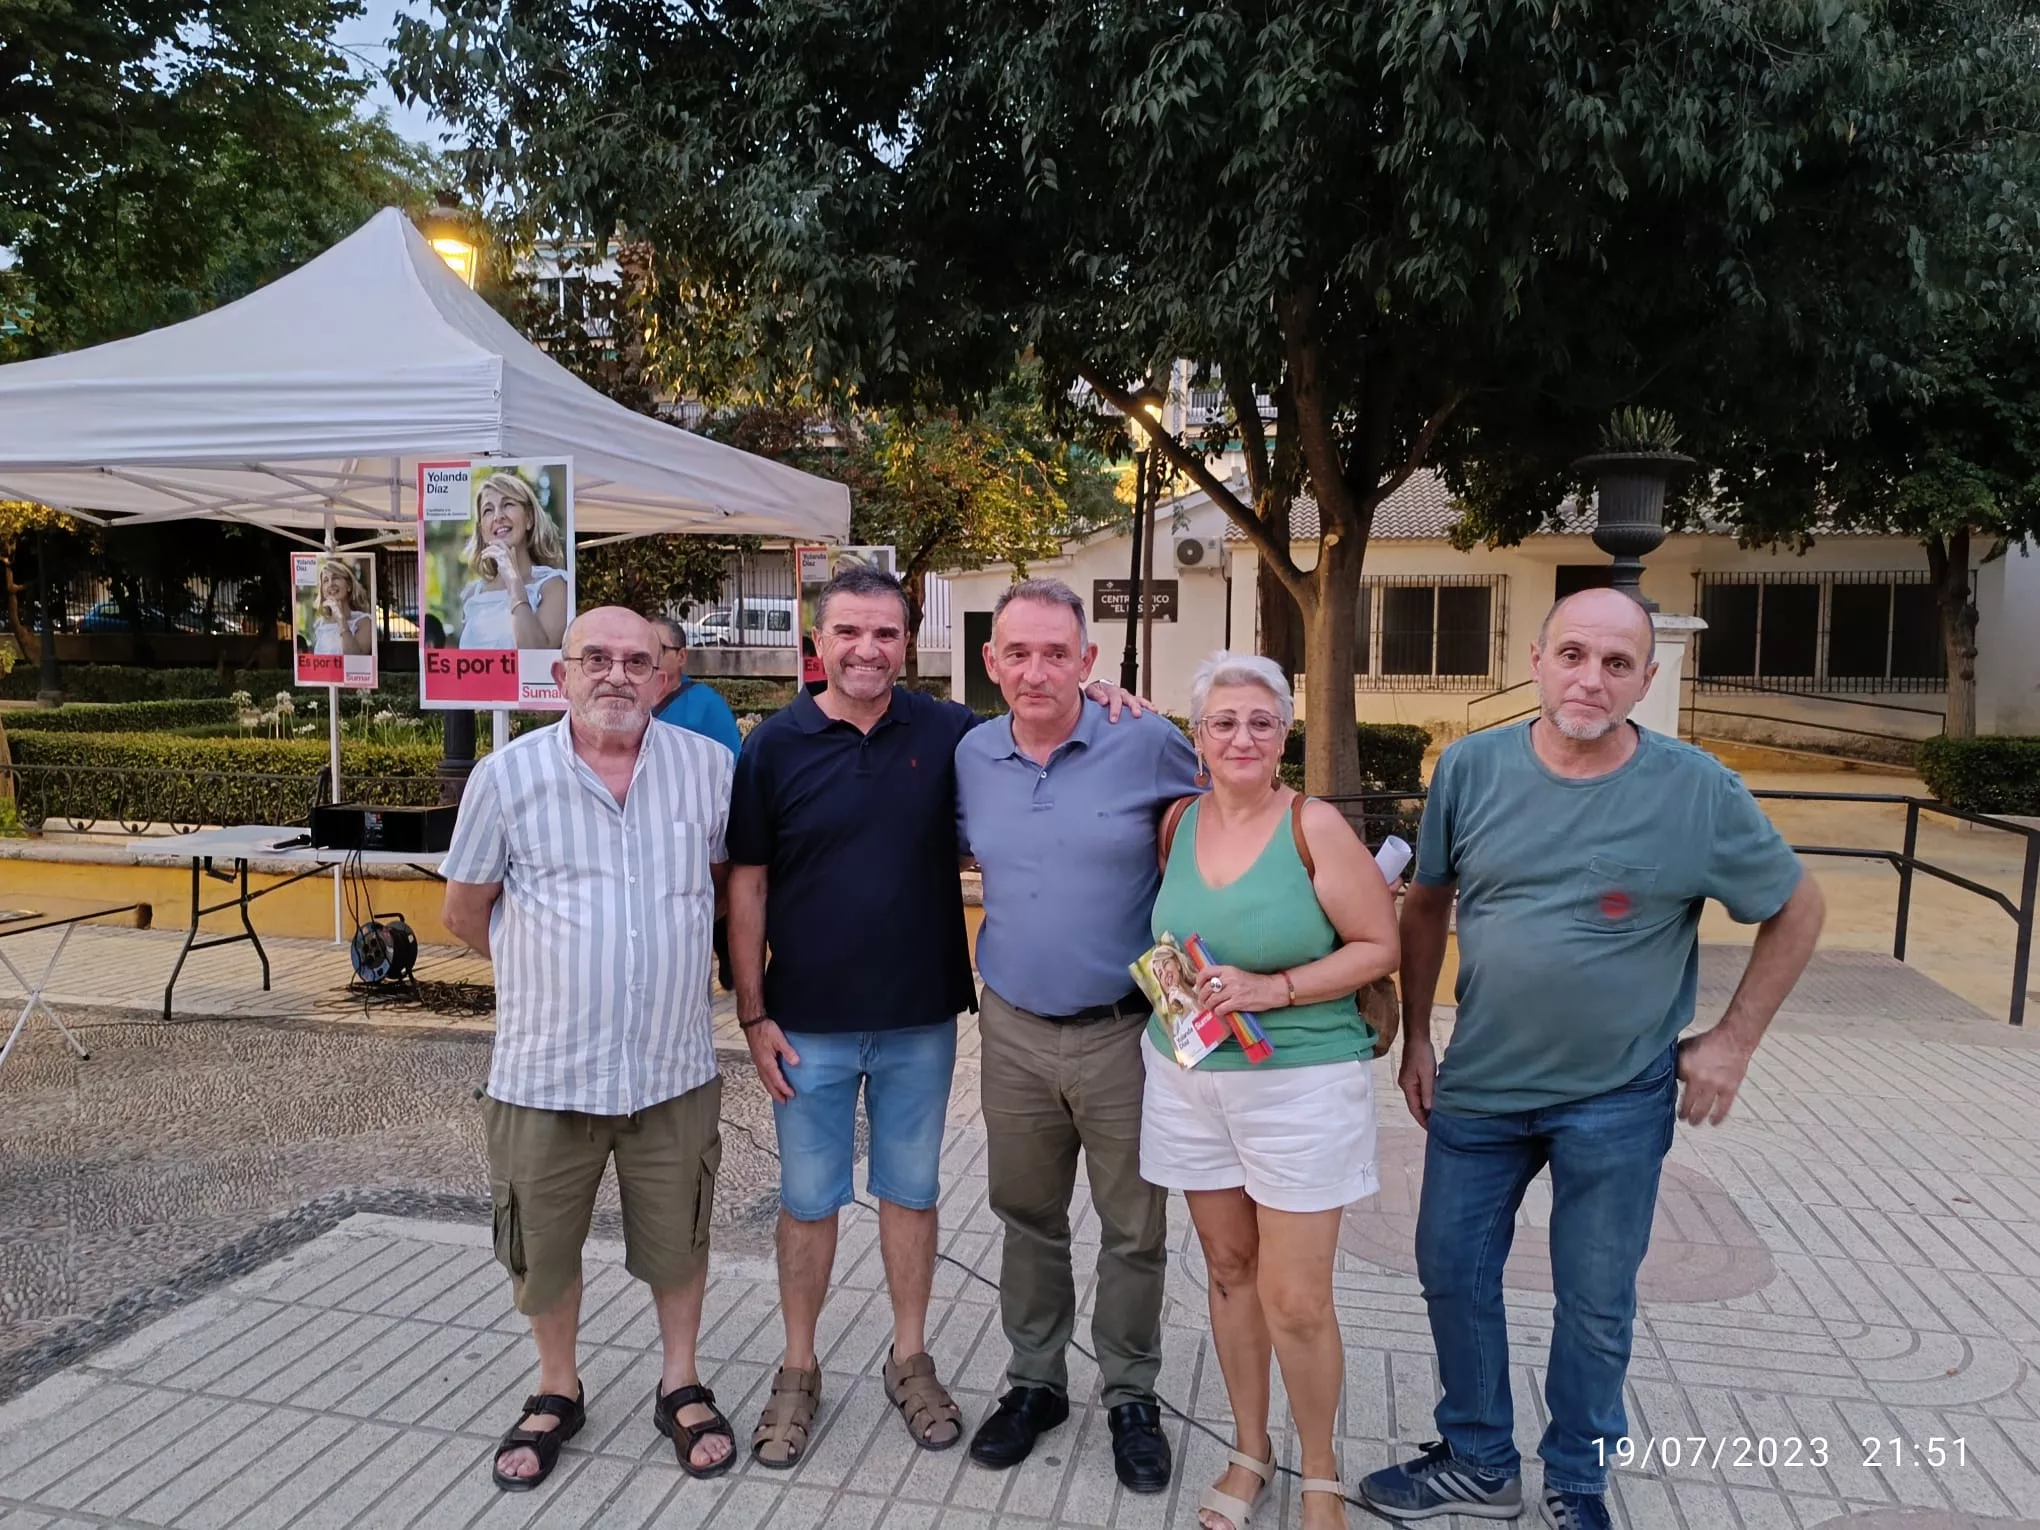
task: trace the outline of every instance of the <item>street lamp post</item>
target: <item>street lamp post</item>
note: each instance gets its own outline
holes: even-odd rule
[[[469,222],[453,196],[442,192],[439,203],[427,213],[421,230],[432,248],[471,290],[478,277],[478,249],[469,234]],[[442,713],[442,756],[436,768],[441,803],[458,803],[474,766],[477,732],[475,712],[464,709]]]
[[[1128,415],[1138,446],[1135,456],[1136,477],[1126,638],[1122,657],[1120,685],[1128,692],[1140,692],[1140,638],[1144,603],[1148,598],[1146,586],[1151,581],[1153,560],[1152,502],[1158,502],[1160,459],[1154,440],[1159,412],[1159,395],[1152,387],[1143,389],[1134,397],[1135,409]]]

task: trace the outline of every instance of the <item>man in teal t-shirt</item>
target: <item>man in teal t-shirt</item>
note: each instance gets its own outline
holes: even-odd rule
[[[1362,1500],[1387,1517],[1413,1520],[1451,1513],[1509,1519],[1522,1511],[1501,1279],[1516,1216],[1529,1181],[1549,1166],[1553,1198],[1550,1239],[1556,1310],[1548,1371],[1542,1518],[1556,1530],[1609,1530],[1604,1465],[1627,1431],[1623,1399],[1640,1266],[1648,1245],[1660,1169],[1678,1118],[1717,1124],[1730,1108],[1756,1044],[1812,954],[1824,911],[1816,884],[1738,779],[1705,753],[1627,722],[1655,670],[1649,615],[1626,594],[1599,588],[1554,606],[1531,653],[1542,713],[1529,724],[1467,736],[1440,758],[1424,809],[1416,869],[1402,918],[1405,1049],[1398,1082],[1428,1138],[1417,1235],[1418,1263],[1440,1368],[1439,1444],[1362,1482]],[[1695,1009],[1700,913],[1710,897],[1759,930],[1742,984],[1716,1027],[1679,1043]],[[1431,1042],[1431,1010],[1457,888],[1459,956],[1457,1027],[1441,1064]]]

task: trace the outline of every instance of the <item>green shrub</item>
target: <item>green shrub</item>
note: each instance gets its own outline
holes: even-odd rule
[[[328,760],[324,739],[188,739],[172,735],[32,733],[13,736],[16,794],[23,822],[34,828],[52,819],[190,824],[302,823],[315,797],[317,779]],[[351,745],[343,747],[343,784],[347,798],[395,804],[436,802],[438,747]]]
[[[1919,773],[1931,792],[1942,802],[1971,812],[2040,816],[2040,737],[2003,735],[1960,739],[1936,736],[1921,743],[1918,759]]]
[[[263,699],[295,686],[292,671],[279,669],[230,670],[223,681],[217,667],[153,668],[128,665],[66,664],[61,667],[61,683],[68,702],[117,703],[227,697],[240,689]],[[415,706],[418,684],[415,669],[390,670],[386,666],[377,692],[393,707]],[[11,673],[0,677],[0,699],[32,700],[40,688],[39,666],[19,662]]]
[[[37,732],[99,733],[154,732],[235,723],[237,708],[228,698],[199,698],[183,700],[68,704],[54,709],[10,710],[3,719],[10,733]]]
[[[720,694],[736,714],[771,714],[790,704],[796,688],[792,680],[746,677],[707,677],[698,682],[709,686]]]

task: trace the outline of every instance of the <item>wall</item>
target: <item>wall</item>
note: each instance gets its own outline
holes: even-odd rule
[[[2040,734],[2040,548],[2029,542],[1978,570],[1979,646],[1977,699],[1979,732]]]
[[[1539,534],[1516,548],[1457,551],[1441,540],[1383,539],[1370,546],[1366,566],[1368,575],[1503,574],[1508,578],[1502,601],[1503,657],[1498,689],[1518,686],[1529,679],[1529,648],[1553,600],[1558,567],[1598,564],[1608,561],[1587,536]],[[1643,591],[1667,613],[1694,614],[1697,572],[1773,571],[1923,571],[1926,557],[1917,544],[1898,537],[1835,537],[1818,542],[1804,558],[1785,550],[1740,547],[1728,536],[1673,535],[1646,562]],[[1800,745],[1835,741],[1837,726],[1916,737],[1938,732],[1939,693],[1860,693],[1855,701],[1920,710],[1892,711],[1777,693],[1742,695],[1704,695],[1698,705],[1751,716],[1707,716],[1702,732]],[[1388,691],[1371,689],[1364,678],[1356,682],[1357,715],[1364,721],[1416,723],[1447,737],[1500,720],[1532,705],[1527,689],[1481,701],[1483,691]],[[1236,631],[1241,601],[1251,601],[1257,554],[1236,543],[1233,562]],[[1992,659],[2018,668],[2021,659],[2011,643],[2000,643]],[[2040,587],[2025,595],[2028,622],[2040,625]],[[1298,545],[1297,561],[1306,568],[1315,564],[1315,545]],[[2033,694],[2032,660],[2024,658],[2027,694]],[[2040,576],[2040,557],[2027,563]]]
[[[1198,664],[1226,641],[1227,581],[1224,573],[1175,569],[1172,550],[1179,536],[1221,536],[1225,522],[1223,512],[1201,501],[1186,512],[1186,526],[1176,526],[1171,506],[1163,505],[1156,518],[1160,539],[1155,548],[1155,579],[1175,579],[1178,591],[1178,621],[1156,621],[1153,627],[1154,679],[1143,691],[1168,713],[1187,714],[1191,681]],[[1130,536],[1104,535],[1070,547],[1062,556],[1028,565],[1029,576],[1058,578],[1075,589],[1092,612],[1094,579],[1126,580],[1130,571]],[[965,613],[991,611],[999,595],[1017,576],[1009,565],[999,565],[981,571],[951,575],[952,676],[965,674]],[[1090,635],[1099,650],[1093,674],[1116,682],[1120,675],[1127,626],[1123,619],[1101,624],[1093,613]],[[1252,632],[1235,630],[1235,637],[1250,645]]]

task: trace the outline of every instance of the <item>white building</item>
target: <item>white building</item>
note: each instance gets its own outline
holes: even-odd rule
[[[1681,724],[1688,734],[1834,746],[1851,742],[1875,752],[1879,738],[1916,738],[1940,732],[1945,703],[1941,637],[1923,549],[1905,538],[1849,534],[1819,538],[1808,553],[1741,548],[1731,534],[1674,533],[1646,562],[1644,590],[1667,614],[1701,615],[1710,625],[1687,660]],[[1563,532],[1534,535],[1516,548],[1459,552],[1447,540],[1457,512],[1441,479],[1420,474],[1378,511],[1358,602],[1356,702],[1362,721],[1419,723],[1446,737],[1530,710],[1528,648],[1556,597],[1606,580],[1609,560],[1590,540],[1591,517],[1579,516]],[[1171,713],[1186,712],[1195,664],[1217,647],[1258,650],[1257,551],[1199,491],[1164,503],[1155,515],[1157,608],[1150,696]],[[2029,549],[1977,569],[1979,731],[2040,733],[2040,556]],[[1099,674],[1117,678],[1126,633],[1124,588],[1130,572],[1130,533],[1086,537],[1028,570],[1072,584],[1091,607]],[[972,705],[997,706],[979,655],[997,593],[1015,576],[1008,566],[952,576],[952,668]],[[1317,555],[1316,505],[1303,498],[1291,515],[1295,561],[1308,569]]]

